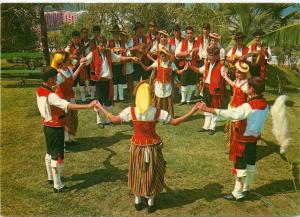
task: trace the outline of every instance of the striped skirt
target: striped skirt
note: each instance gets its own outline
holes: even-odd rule
[[[134,195],[145,196],[150,196],[155,195],[159,193],[163,190],[165,184],[164,181],[165,167],[165,163],[162,152],[162,148],[163,144],[161,143],[156,145],[140,146],[132,144],[130,151],[129,169],[128,180],[128,185]]]
[[[154,107],[165,110],[170,114],[171,114],[171,117],[174,117],[174,109],[172,95],[171,95],[168,97],[162,98],[155,96],[154,95],[153,102]]]

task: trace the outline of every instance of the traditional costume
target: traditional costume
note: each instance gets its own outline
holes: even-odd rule
[[[44,126],[44,132],[46,140],[47,148],[47,152],[45,156],[45,161],[48,178],[48,182],[54,184],[54,192],[59,192],[64,188],[64,184],[61,180],[61,176],[62,166],[64,158],[64,127],[66,123],[65,113],[67,110],[69,102],[63,99],[61,99],[47,83],[43,83],[36,91],[37,99],[37,105],[42,119],[42,123]]]

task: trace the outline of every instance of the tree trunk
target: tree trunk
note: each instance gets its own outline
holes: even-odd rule
[[[48,44],[47,27],[46,22],[44,14],[44,5],[42,4],[41,3],[38,7],[39,19],[41,35],[41,40],[43,52],[44,62],[45,65],[48,66],[50,65],[50,61],[49,48]]]

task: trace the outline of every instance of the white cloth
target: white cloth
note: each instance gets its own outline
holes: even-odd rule
[[[235,56],[239,57],[243,56],[243,52],[242,54],[243,48],[237,48],[235,54]],[[233,49],[234,48],[232,48],[227,52],[226,56],[230,57],[231,55],[232,57]],[[248,57],[247,60],[248,61],[250,62],[251,61],[251,57]],[[252,51],[249,49],[248,52],[249,53]]]
[[[209,64],[209,68],[208,75],[205,81],[205,83],[210,84],[211,76],[212,71],[215,64],[215,63],[213,64]],[[204,74],[205,72],[205,65],[203,65],[203,66],[199,68],[199,73]],[[225,69],[225,68],[223,65],[221,68],[221,74],[224,73]]]
[[[147,111],[143,114],[140,113],[137,107],[135,107],[135,112],[137,120],[145,121],[149,121],[154,120],[154,117],[156,112],[156,108],[154,107],[149,107]],[[123,122],[128,122],[132,120],[131,109],[131,107],[127,107],[122,111],[118,114]],[[158,119],[158,121],[167,123],[170,121],[171,117],[171,116],[167,111],[163,110],[161,110],[160,115]]]
[[[203,43],[199,46],[199,50],[198,54],[200,59],[205,58],[207,58],[207,49],[209,45],[209,37],[205,38],[203,36]]]
[[[175,56],[177,59],[177,56],[180,52],[181,54],[182,41],[181,41],[175,51]],[[191,51],[193,49],[194,41],[190,42],[189,40],[188,43],[188,51]],[[184,59],[187,60],[192,60],[192,53],[191,53]]]
[[[58,73],[57,76],[57,82],[55,83],[59,84],[63,83],[65,80],[64,75],[67,79],[68,78],[72,77],[73,73],[73,70],[69,67],[68,66],[67,70],[59,69],[57,70],[61,72],[62,73]]]
[[[156,46],[152,46],[150,50],[150,53],[157,55],[157,43]],[[160,44],[158,45],[160,50],[164,47],[165,49],[166,47],[168,51],[170,47],[169,44],[164,45]]]
[[[225,110],[219,109],[215,109],[219,119],[240,120],[241,120],[247,119],[247,124],[244,136],[253,136],[258,137],[261,133],[261,131],[264,125],[269,110],[269,106],[267,106],[264,110],[260,110],[252,109],[250,105],[247,103],[245,103],[238,107]]]
[[[91,52],[89,44],[90,44],[90,40],[88,40],[84,42],[85,51],[85,55],[89,54]]]
[[[65,100],[60,98],[59,96],[54,93],[51,93],[47,96],[49,97],[41,96],[41,97],[37,95],[37,104],[39,111],[41,115],[45,120],[46,122],[51,121],[52,121],[52,118],[50,106],[51,105],[55,106],[67,112],[68,108],[69,102]]]
[[[265,59],[269,61],[272,59],[271,49],[268,45],[268,51],[267,49],[268,53],[268,56],[265,56]],[[256,49],[257,51],[261,51],[261,46],[259,45],[257,45]],[[248,47],[250,52],[251,52],[251,45]],[[253,60],[252,58],[252,62],[255,62]]]
[[[175,40],[175,44],[171,46],[170,47],[170,51],[174,53],[175,53],[175,51],[178,46],[180,42],[176,37]],[[170,41],[169,39],[169,43],[170,45]]]
[[[170,96],[172,92],[172,86],[170,82],[166,83],[162,83],[158,81],[155,81],[155,94],[157,97],[164,98]],[[161,67],[166,68],[168,67],[169,61],[167,60],[168,61],[161,62]],[[150,67],[152,67],[156,69],[158,68],[158,60],[154,61]],[[177,70],[177,68],[175,64],[173,62],[170,66],[171,70],[173,71]]]
[[[100,75],[102,77],[107,78],[111,78],[111,74],[109,65],[107,60],[106,55],[101,53],[102,61],[102,69]],[[121,55],[118,55],[113,52],[111,52],[111,58],[112,62],[120,62],[121,60]],[[93,54],[91,51],[86,57],[86,61],[87,59],[86,65],[88,65],[92,62],[93,58]]]
[[[133,66],[133,62],[131,61],[126,61],[126,74],[132,74],[134,70]],[[131,38],[130,40],[125,43],[125,47],[126,49],[131,48],[133,47],[134,43],[133,44],[133,39]],[[129,51],[127,51],[126,55],[128,56],[132,56],[131,52]]]

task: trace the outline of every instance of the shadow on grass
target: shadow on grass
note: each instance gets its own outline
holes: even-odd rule
[[[171,208],[184,206],[184,205],[192,203],[199,199],[204,199],[209,202],[213,201],[221,197],[222,195],[222,191],[223,187],[221,184],[217,183],[210,183],[208,184],[202,188],[188,189],[177,189],[175,190],[171,189],[167,189],[167,191],[160,194],[156,197],[157,205],[158,209],[167,209]]]
[[[72,152],[76,152],[87,151],[93,149],[104,149],[108,147],[117,143],[122,140],[128,140],[128,144],[131,137],[131,135],[124,134],[125,131],[118,131],[120,132],[116,132],[114,135],[107,137],[100,137],[102,136],[94,137],[78,138],[78,140],[77,140],[79,144],[75,145],[72,145],[68,146],[68,150],[69,150]]]
[[[110,161],[112,157],[116,155],[116,152],[104,146],[104,150],[108,151],[110,153],[103,163],[103,164],[105,168],[103,169],[97,169],[93,171],[85,173],[79,174],[73,174],[72,176],[68,177],[65,178],[66,181],[78,181],[82,180],[83,181],[70,187],[71,190],[74,189],[78,190],[91,187],[95,185],[99,184],[103,182],[113,182],[118,181],[127,182],[127,177],[128,169],[120,169],[112,165]]]

